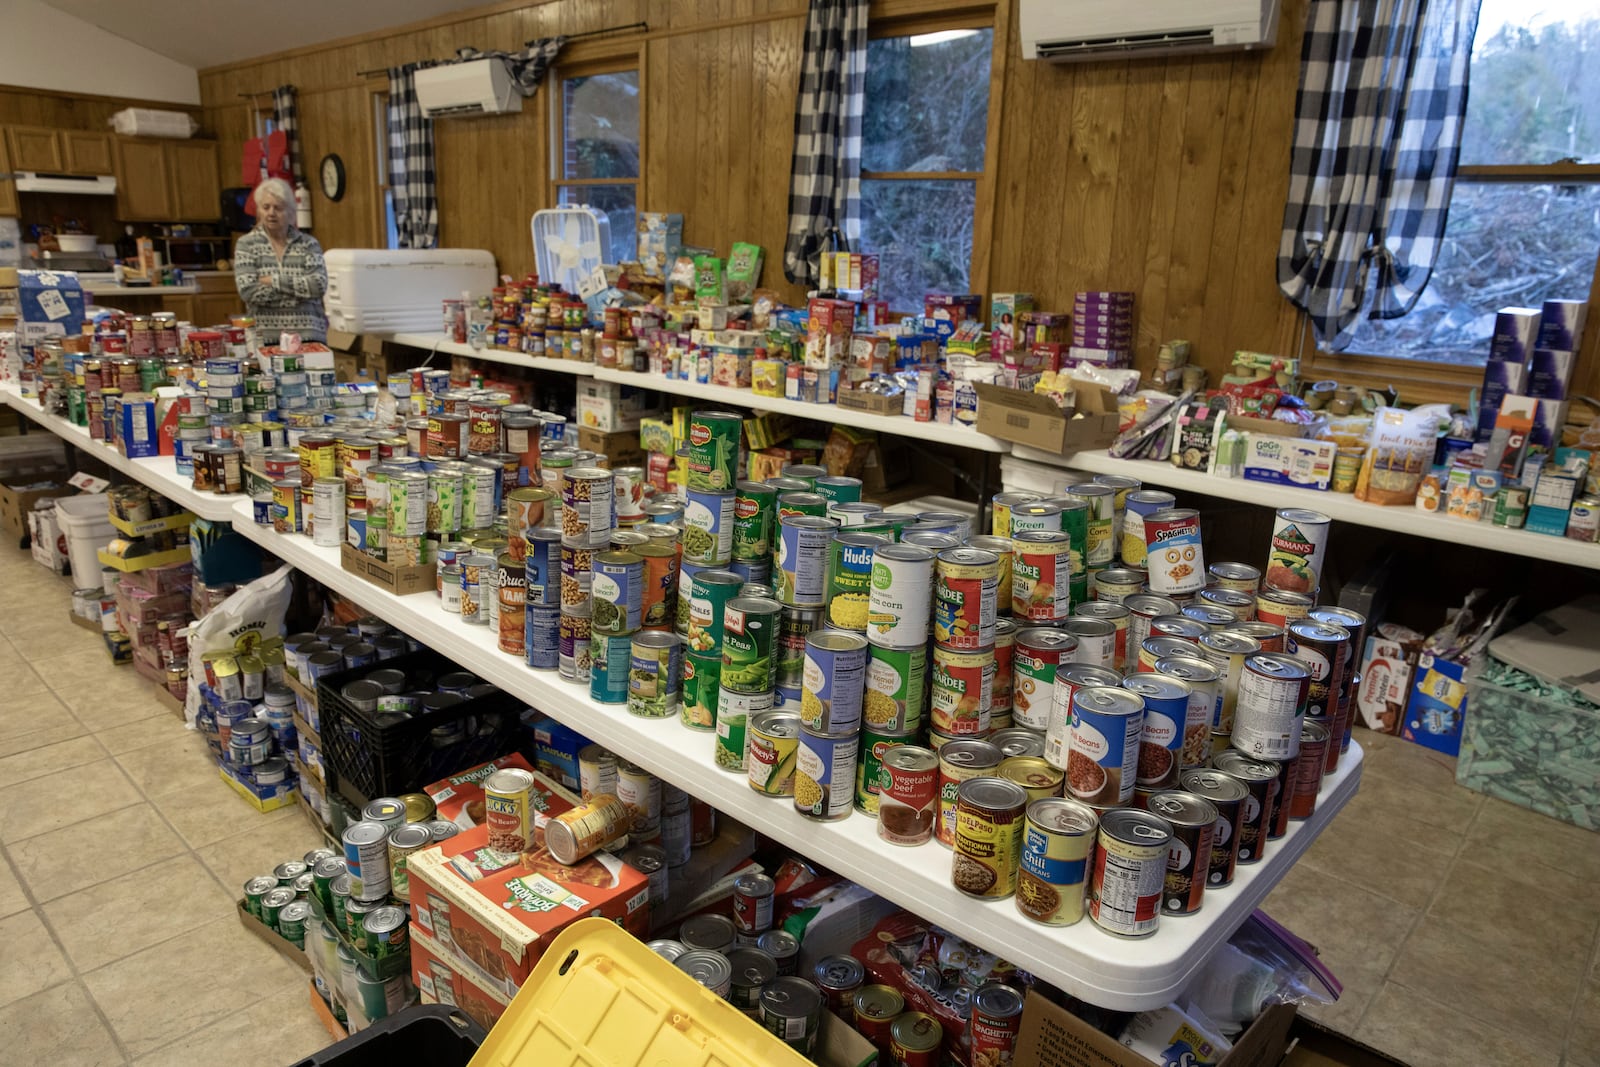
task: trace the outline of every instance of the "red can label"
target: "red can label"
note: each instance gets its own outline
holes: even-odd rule
[[[1070,584],[1071,552],[1066,542],[1031,545],[1027,540],[1018,539],[1012,569],[1012,613],[1016,618],[1037,621],[1054,621],[1066,618],[1070,613]]]
[[[991,1015],[975,1008],[972,1015],[970,1032],[971,1046],[971,1064],[989,1067],[1010,1067],[1013,1061],[1016,1042],[1020,1031],[1021,1013],[1003,1017]]]

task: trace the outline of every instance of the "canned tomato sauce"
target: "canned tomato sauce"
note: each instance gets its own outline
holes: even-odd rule
[[[956,806],[960,785],[965,781],[992,773],[1002,761],[1002,752],[994,745],[982,740],[956,740],[945,743],[938,749],[939,765],[939,815],[936,827],[936,837],[941,844],[953,845],[956,827]]]
[[[1188,915],[1199,911],[1202,905],[1209,872],[1213,837],[1218,816],[1216,807],[1208,800],[1192,793],[1176,790],[1163,790],[1150,795],[1147,803],[1149,812],[1168,822],[1172,835],[1169,846],[1163,888],[1162,911],[1170,915]]]
[[[1299,592],[1263,588],[1257,595],[1256,620],[1285,628],[1292,622],[1307,617],[1315,606],[1313,595]]]
[[[1088,892],[1090,918],[1103,929],[1123,937],[1145,937],[1158,929],[1172,834],[1170,825],[1159,816],[1133,809],[1115,809],[1102,814]]]
[[[1073,799],[1052,797],[1030,801],[1027,808],[1016,899],[1017,909],[1026,917],[1048,925],[1071,925],[1083,918],[1088,861],[1093,849],[1099,821],[1093,809]]]
[[[1014,783],[993,777],[977,777],[963,782],[958,786],[952,879],[956,888],[969,895],[989,899],[1004,898],[1015,893],[1027,801],[1025,790]]]
[[[878,837],[896,845],[916,845],[924,843],[932,837],[938,809],[939,781],[939,759],[932,750],[914,745],[899,745],[882,754],[878,776]]]
[[[952,736],[983,736],[990,728],[994,659],[993,652],[963,652],[936,646],[933,653],[933,667],[931,681],[931,719],[933,730]]]
[[[1072,694],[1072,720],[1069,734],[1066,773],[1066,787],[1069,794],[1092,804],[1120,805],[1130,802],[1134,790],[1143,725],[1144,705],[1142,698],[1126,689],[1097,687],[1077,689]]]

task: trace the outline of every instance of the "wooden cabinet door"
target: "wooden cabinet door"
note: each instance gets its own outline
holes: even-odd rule
[[[20,215],[20,204],[14,181],[9,176],[12,171],[9,153],[5,138],[0,135],[0,175],[5,175],[9,177],[0,178],[0,216],[16,217]]]
[[[12,165],[16,170],[55,173],[63,173],[64,163],[60,139],[56,130],[48,128],[13,126],[6,131],[12,158]]]
[[[162,142],[117,138],[114,142],[118,219],[128,221],[171,221],[175,219],[166,147]]]
[[[244,308],[243,302],[236,292],[229,291],[225,293],[202,293],[192,298],[194,303],[194,317],[192,321],[198,326],[226,324],[231,315],[243,312]]]
[[[64,173],[97,176],[113,174],[114,170],[111,135],[93,131],[63,130],[60,135]]]
[[[179,321],[198,324],[202,321],[196,318],[196,297],[192,295],[180,294],[178,295],[166,295],[162,297],[163,309],[176,315]]]
[[[220,178],[216,141],[174,141],[166,145],[173,192],[173,219],[184,221],[215,220],[220,218]]]

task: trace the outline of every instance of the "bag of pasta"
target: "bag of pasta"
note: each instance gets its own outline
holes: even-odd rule
[[[1355,494],[1358,499],[1381,505],[1412,505],[1424,475],[1433,468],[1440,414],[1436,407],[1419,407],[1410,411],[1384,406],[1374,414],[1369,445],[1358,478]]]

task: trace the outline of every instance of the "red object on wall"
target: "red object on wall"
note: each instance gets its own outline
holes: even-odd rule
[[[251,139],[245,143],[241,161],[241,184],[252,188],[268,177],[281,178],[293,184],[293,175],[287,137],[282,131],[275,131],[264,137]],[[253,217],[255,211],[253,195],[245,203],[245,213]]]

